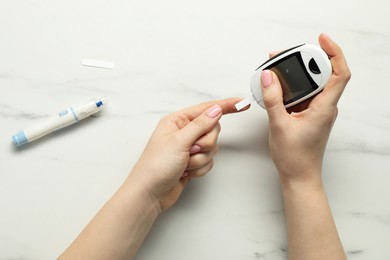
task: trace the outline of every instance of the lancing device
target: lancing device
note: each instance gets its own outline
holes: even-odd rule
[[[78,122],[100,111],[104,106],[107,102],[105,98],[101,98],[89,102],[79,107],[75,108],[70,107],[64,110],[44,121],[40,123],[35,126],[30,127],[24,130],[20,131],[12,137],[13,143],[18,147],[31,142],[40,138],[52,132],[63,128]]]

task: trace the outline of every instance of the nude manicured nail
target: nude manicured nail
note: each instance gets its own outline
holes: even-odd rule
[[[322,33],[323,36],[331,40],[333,39],[328,35],[329,34],[324,33]]]
[[[190,154],[194,154],[200,152],[201,151],[201,147],[200,146],[195,144],[196,145],[192,145],[190,149]]]
[[[271,85],[272,81],[272,76],[270,71],[269,70],[266,70],[262,71],[261,75],[261,79],[262,85],[263,87],[267,87]]]
[[[269,51],[269,56],[273,57],[280,53],[280,51],[271,51],[270,53]]]
[[[213,106],[208,110],[206,114],[210,117],[213,118],[217,117],[220,113],[221,115],[222,109],[219,105],[215,105]]]

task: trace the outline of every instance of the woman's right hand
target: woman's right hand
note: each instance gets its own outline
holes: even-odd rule
[[[282,181],[317,181],[322,179],[320,175],[325,148],[333,125],[338,114],[337,104],[342,94],[344,89],[350,78],[351,74],[341,49],[338,45],[325,34],[321,34],[319,38],[320,45],[330,58],[333,69],[332,75],[324,90],[312,99],[307,100],[291,110],[292,113],[287,112],[283,104],[282,90],[277,76],[271,71],[263,71],[261,76],[263,96],[263,100],[266,107],[269,118],[269,144],[272,157],[280,175]]]

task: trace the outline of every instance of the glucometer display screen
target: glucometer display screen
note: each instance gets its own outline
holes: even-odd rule
[[[305,96],[313,91],[318,88],[317,84],[313,81],[311,77],[308,73],[306,69],[302,59],[299,52],[288,56],[273,64],[269,67],[264,68],[269,69],[273,71],[278,77],[282,87],[283,91],[283,100],[285,105],[293,102]]]

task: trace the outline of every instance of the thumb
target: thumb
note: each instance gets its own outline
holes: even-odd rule
[[[199,116],[195,118],[183,128],[181,129],[179,134],[182,136],[182,139],[186,145],[190,147],[192,144],[202,136],[213,129],[217,124],[222,115],[222,108],[219,104],[215,104],[199,115]]]
[[[283,94],[281,86],[279,81],[275,73],[269,70],[264,70],[261,74],[261,83],[262,87],[263,101],[267,111],[270,120],[276,120],[286,113],[286,110],[283,103]]]

